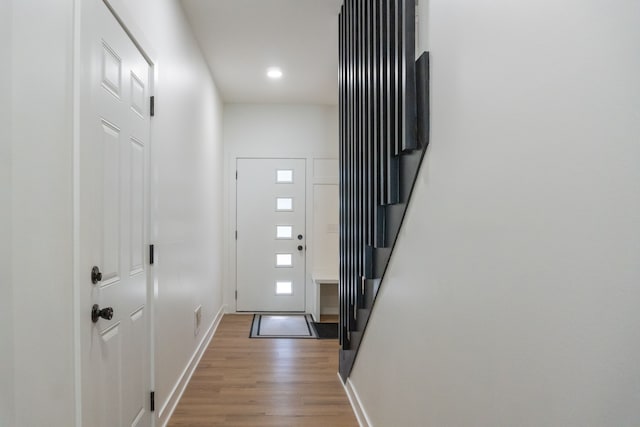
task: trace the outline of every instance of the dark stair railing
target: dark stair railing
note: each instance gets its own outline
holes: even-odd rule
[[[340,319],[340,374],[344,381],[349,375],[395,243],[428,142],[429,128],[429,65],[426,51],[415,61],[415,0],[346,0],[341,8],[339,24],[339,99],[340,133]]]

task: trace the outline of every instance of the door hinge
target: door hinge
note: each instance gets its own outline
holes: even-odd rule
[[[238,172],[236,169],[235,175],[236,181],[238,178]]]
[[[150,410],[151,412],[155,411],[155,393],[156,392],[152,391],[150,393]]]
[[[238,296],[238,292],[236,289],[235,294],[235,300],[237,301]]]
[[[235,234],[235,240],[239,239],[238,238],[238,233],[236,229]]]
[[[155,113],[155,96],[151,96],[150,99],[150,116],[153,117],[154,117]]]
[[[149,261],[150,265],[154,265],[154,245],[152,244],[150,245],[149,246]]]

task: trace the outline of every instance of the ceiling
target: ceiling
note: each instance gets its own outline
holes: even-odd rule
[[[337,81],[338,59],[337,45],[338,13],[343,0],[182,0],[182,4],[223,98],[226,103],[292,103],[336,105],[338,96]],[[266,75],[267,67],[280,66],[284,76],[278,80],[271,80]]]

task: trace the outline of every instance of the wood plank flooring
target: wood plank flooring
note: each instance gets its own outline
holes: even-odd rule
[[[337,315],[331,315],[321,314],[320,317],[320,322],[338,323],[339,321],[339,316]]]
[[[347,397],[337,376],[338,366],[338,340],[292,339],[249,339],[252,315],[230,315],[224,316],[209,347],[206,351],[172,417],[168,426],[293,427],[354,427],[358,425]]]

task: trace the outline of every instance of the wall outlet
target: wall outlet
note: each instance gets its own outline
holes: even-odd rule
[[[195,309],[194,314],[194,336],[197,336],[199,332],[201,321],[201,309],[202,309],[201,305]]]

